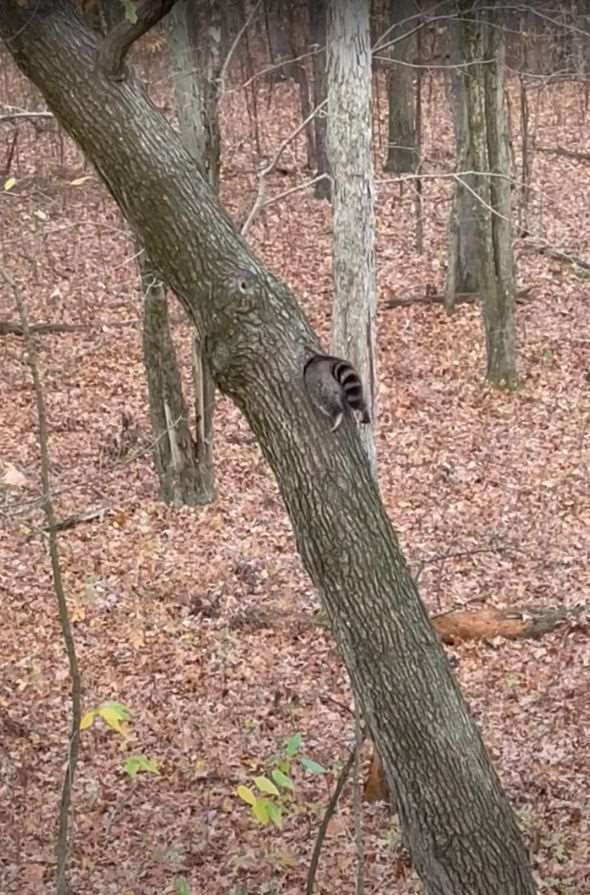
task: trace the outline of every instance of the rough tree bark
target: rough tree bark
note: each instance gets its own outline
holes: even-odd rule
[[[351,361],[363,379],[370,416],[374,421],[376,389],[375,351],[375,328],[376,306],[374,236],[374,184],[371,145],[371,117],[372,65],[370,41],[370,0],[328,0],[328,154],[333,180],[332,214],[334,299],[332,317],[331,352]],[[376,462],[373,426],[362,426],[361,436],[373,469]]]
[[[96,64],[96,43],[91,33],[83,29],[68,0],[5,0],[0,6],[0,32],[18,65],[41,89],[50,108],[99,172],[129,222],[142,237],[150,255],[207,342],[215,383],[241,408],[275,474],[290,515],[303,561],[318,589],[396,798],[405,840],[428,895],[529,895],[536,890],[515,820],[405,563],[353,424],[346,420],[336,434],[330,434],[330,423],[311,409],[302,384],[302,367],[307,349],[318,344],[289,289],[275,279],[249,251],[176,134],[132,79],[110,80]]]
[[[494,7],[479,11],[473,0],[462,0],[460,5],[462,28],[463,56],[467,65],[465,73],[467,108],[472,141],[476,191],[478,195],[477,210],[479,249],[479,289],[481,297],[486,348],[488,381],[497,386],[513,387],[517,384],[514,309],[514,269],[512,241],[509,146],[504,91],[504,61],[505,51],[502,28],[497,20],[498,12]]]
[[[388,38],[397,41],[390,51],[391,63],[389,67],[387,83],[389,109],[388,126],[388,149],[384,167],[385,172],[410,173],[416,171],[419,159],[417,143],[415,108],[414,71],[409,65],[403,64],[410,61],[416,44],[415,37],[411,33],[416,26],[416,18],[417,10],[415,0],[390,0],[390,25],[395,25]]]
[[[450,312],[455,306],[457,293],[477,293],[479,278],[479,247],[477,231],[477,198],[474,194],[476,185],[474,175],[466,172],[475,171],[468,114],[465,83],[466,71],[462,66],[465,60],[462,55],[461,24],[459,20],[451,20],[448,25],[450,49],[450,63],[457,67],[452,69],[449,76],[456,151],[456,171],[461,173],[461,178],[455,181],[449,217],[447,275],[445,290],[445,308]]]

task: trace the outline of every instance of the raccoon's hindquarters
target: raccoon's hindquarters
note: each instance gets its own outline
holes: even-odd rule
[[[346,411],[352,409],[362,413],[362,423],[369,423],[370,419],[364,399],[361,380],[350,363],[339,358],[328,355],[314,355],[304,366],[304,382],[306,390],[313,404],[323,413],[332,419],[332,431],[336,431],[339,427]]]

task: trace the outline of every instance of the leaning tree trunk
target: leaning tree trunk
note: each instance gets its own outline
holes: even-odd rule
[[[314,412],[304,392],[302,369],[308,349],[319,345],[290,292],[251,254],[176,134],[133,79],[113,80],[108,73],[119,68],[97,64],[96,41],[77,19],[69,0],[4,1],[0,6],[0,31],[20,68],[38,85],[52,111],[94,165],[133,228],[140,233],[151,256],[207,342],[216,384],[241,408],[277,478],[306,567],[318,589],[385,768],[388,782],[394,789],[404,837],[428,895],[533,895],[535,888],[515,820],[417,591],[386,513],[352,422],[347,421],[331,435],[328,422]]]
[[[169,36],[171,60],[179,126],[183,143],[201,167],[215,192],[219,189],[221,141],[218,111],[219,78],[222,66],[222,19],[219,0],[210,0],[196,8],[191,0],[180,0],[172,10]],[[212,501],[215,494],[215,482],[213,448],[214,385],[202,342],[195,333],[192,342],[192,364],[195,395],[195,449],[203,503]]]
[[[411,33],[416,27],[417,4],[412,0],[390,0],[390,25],[395,26],[389,36],[395,43],[390,52],[391,62],[389,68],[387,83],[389,112],[388,127],[388,149],[384,167],[385,172],[410,173],[417,170],[419,155],[417,143],[415,104],[414,71],[410,63],[416,46],[415,36]]]
[[[365,386],[370,417],[374,420],[376,383],[375,356],[375,322],[376,312],[374,234],[374,185],[371,146],[371,105],[372,69],[371,64],[369,0],[330,0],[328,7],[328,144],[329,162],[333,178],[333,201],[332,206],[334,299],[333,306],[331,348],[333,353],[351,361],[360,374]],[[362,437],[373,470],[376,462],[373,427],[363,426]]]
[[[463,53],[466,64],[466,94],[476,179],[479,250],[479,288],[482,306],[487,358],[487,379],[494,385],[513,387],[517,381],[515,348],[514,287],[508,130],[504,92],[504,62],[505,50],[501,27],[495,10],[477,12],[473,0],[461,0]]]
[[[457,178],[454,184],[453,194],[449,216],[447,274],[445,289],[445,306],[448,312],[454,308],[457,293],[477,293],[479,281],[479,243],[477,229],[478,200],[475,194],[476,180],[473,171],[477,169],[474,163],[472,142],[468,114],[465,80],[469,73],[464,67],[465,60],[462,55],[462,42],[460,38],[461,24],[459,20],[451,20],[448,25],[452,69],[449,76],[456,151],[456,168]]]

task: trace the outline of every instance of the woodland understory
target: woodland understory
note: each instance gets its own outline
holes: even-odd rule
[[[72,890],[94,895],[173,893],[180,876],[193,893],[301,893],[319,819],[354,737],[350,692],[341,662],[317,615],[318,601],[300,564],[278,490],[237,408],[220,398],[214,422],[218,499],[208,507],[173,509],[157,501],[141,350],[141,296],[130,234],[96,176],[51,120],[21,123],[10,172],[17,182],[0,196],[2,267],[22,290],[32,323],[72,324],[81,329],[36,337],[48,407],[53,486],[59,519],[88,512],[91,518],[65,529],[59,545],[81,665],[86,709],[114,699],[132,712],[125,739],[98,723],[84,733],[74,800]],[[426,177],[422,193],[423,252],[416,252],[415,182],[384,175],[385,83],[378,78],[376,97],[378,336],[378,477],[383,497],[432,615],[458,607],[571,607],[587,603],[590,581],[590,281],[584,268],[538,250],[547,245],[590,261],[587,187],[590,159],[572,157],[590,146],[590,110],[584,85],[559,82],[529,90],[535,146],[524,236],[515,241],[518,281],[527,298],[517,309],[520,387],[500,392],[485,386],[482,326],[477,308],[466,302],[449,318],[440,306],[387,307],[388,300],[439,292],[444,284],[450,178]],[[39,452],[33,394],[22,338],[0,334],[0,871],[0,889],[4,894],[48,892],[69,705],[69,685],[39,507]],[[448,646],[460,681],[521,824],[543,894],[583,895],[590,890],[590,657],[584,614],[537,641],[496,639]],[[265,209],[247,234],[256,253],[292,287],[326,346],[331,312],[330,207],[303,191]],[[282,831],[258,828],[236,795],[297,730],[303,734],[303,752],[331,773],[297,776],[298,800]],[[229,84],[221,105],[223,133],[221,199],[235,221],[244,220],[254,200],[259,156],[243,92]],[[400,841],[397,820],[381,802],[364,806],[366,892],[420,892]],[[351,883],[355,855],[349,786],[324,843],[315,891],[332,895]],[[424,175],[452,172],[452,131],[441,77],[424,78]],[[295,87],[259,81],[256,92],[260,154],[268,158],[299,121]],[[307,179],[303,136],[289,145],[268,184],[278,194]],[[151,95],[169,116],[174,108],[165,70],[157,53],[145,62]],[[1,60],[0,101],[31,94],[4,54]],[[187,389],[190,382],[189,327],[179,306],[171,308]],[[514,163],[520,171],[522,141],[517,80],[509,86]],[[129,778],[120,768],[130,752],[158,761],[160,773]],[[0,291],[0,321],[18,320],[11,294]]]

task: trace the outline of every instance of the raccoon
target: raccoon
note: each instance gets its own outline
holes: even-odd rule
[[[315,354],[305,364],[303,373],[305,388],[313,404],[323,413],[332,419],[332,432],[337,431],[346,412],[353,410],[361,414],[361,423],[366,424],[370,423],[370,418],[364,398],[362,383],[358,374],[349,362],[330,355]]]

